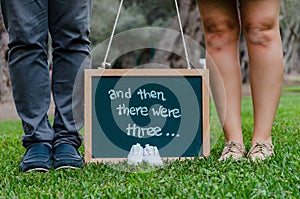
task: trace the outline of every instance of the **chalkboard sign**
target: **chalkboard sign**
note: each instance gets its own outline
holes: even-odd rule
[[[85,162],[117,162],[126,159],[132,145],[139,143],[143,146],[147,144],[157,147],[162,158],[166,158],[170,159],[182,157],[192,158],[196,156],[208,156],[210,151],[209,134],[209,101],[208,70],[200,69],[87,69],[85,72]]]

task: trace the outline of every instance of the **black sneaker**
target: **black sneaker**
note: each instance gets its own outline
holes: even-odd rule
[[[63,169],[67,168],[72,169],[83,167],[84,163],[83,164],[83,159],[79,152],[78,151],[73,145],[69,144],[61,144],[59,145],[53,149],[53,166],[55,170]]]
[[[51,157],[52,153],[51,149],[47,144],[43,143],[36,143],[29,147],[26,152],[22,159],[20,166],[20,170],[24,172],[36,171],[45,172],[49,171],[51,166]]]

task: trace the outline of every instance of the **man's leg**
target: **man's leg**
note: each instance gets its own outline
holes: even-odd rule
[[[77,92],[77,96],[73,96],[75,82],[77,75],[82,76],[84,74],[78,74],[82,65],[90,65],[90,50],[89,45],[90,43],[88,38],[91,13],[91,0],[53,0],[49,2],[49,13],[50,11],[49,27],[53,42],[53,62],[52,83],[53,95],[56,107],[53,127],[55,131],[55,137],[53,142],[54,154],[54,169],[79,167],[82,166],[82,159],[77,150],[82,141],[79,132],[79,127],[76,122],[79,118],[75,118],[74,115],[80,115],[83,111],[83,92]],[[73,113],[72,106],[75,106],[79,109],[76,109],[77,113]],[[83,77],[78,79],[82,81]],[[83,119],[83,114],[81,116]]]
[[[283,57],[282,46],[279,29],[279,20],[280,0],[241,0],[241,16],[243,29],[247,42],[250,61],[250,74],[251,86],[254,110],[254,132],[252,142],[253,146],[260,142],[266,143],[267,148],[273,148],[270,144],[272,143],[271,136],[272,125],[275,116],[281,93],[283,78]]]
[[[81,145],[81,138],[75,124],[72,109],[72,103],[82,103],[83,96],[78,96],[72,99],[74,84],[79,69],[83,63],[87,63],[84,59],[90,59],[89,37],[89,29],[91,10],[91,0],[53,0],[49,2],[49,21],[50,31],[53,41],[53,62],[52,83],[53,95],[56,106],[54,122],[55,137],[54,140],[54,147],[62,143],[68,143],[78,147]]]
[[[47,58],[48,18],[48,0],[31,1],[17,0],[1,0],[1,5],[5,24],[9,34],[9,66],[11,77],[13,93],[17,112],[22,120],[23,128],[25,133],[23,137],[23,144],[26,148],[35,143],[46,142],[50,147],[54,134],[53,130],[48,120],[47,113],[50,103],[50,85]]]
[[[23,137],[23,146],[26,147],[26,152],[21,161],[20,168],[23,172],[32,170],[47,171],[50,169],[52,152],[51,153],[52,141],[54,136],[54,132],[48,120],[47,112],[50,102],[50,84],[47,57],[48,19],[48,4],[47,0],[39,0],[35,1],[23,0],[1,0],[1,5],[5,24],[9,34],[9,65],[13,91],[17,112],[22,120],[23,128],[25,133]]]

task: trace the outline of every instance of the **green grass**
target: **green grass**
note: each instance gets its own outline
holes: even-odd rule
[[[224,145],[224,136],[219,136],[211,151],[211,156],[205,160],[194,160],[178,161],[166,166],[161,169],[146,173],[137,173],[123,172],[103,164],[91,164],[80,170],[51,171],[47,173],[21,173],[18,168],[20,159],[25,151],[21,145],[22,130],[20,121],[0,121],[0,198],[203,198],[300,198],[300,164],[299,160],[300,156],[299,150],[300,142],[300,94],[283,95],[274,124],[273,131],[273,141],[275,145],[276,156],[262,163],[255,163],[245,160],[237,162],[229,161],[221,164],[217,161]],[[251,142],[251,135],[253,126],[251,98],[244,98],[242,115],[244,136],[246,148],[249,149]],[[221,129],[212,126],[211,133],[221,135]],[[84,147],[80,147],[81,153]]]
[[[284,87],[283,90],[285,92],[300,92],[300,86],[295,86],[291,87]]]

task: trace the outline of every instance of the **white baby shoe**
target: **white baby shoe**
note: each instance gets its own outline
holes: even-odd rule
[[[143,161],[147,163],[152,166],[162,166],[163,164],[163,163],[158,150],[156,146],[151,146],[148,144],[146,144],[144,149],[143,150]]]
[[[128,154],[127,163],[130,165],[134,165],[136,166],[143,161],[143,148],[138,142],[137,144],[132,146],[130,150],[130,153]]]

